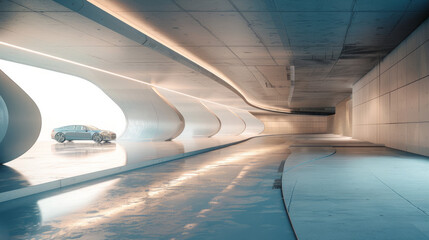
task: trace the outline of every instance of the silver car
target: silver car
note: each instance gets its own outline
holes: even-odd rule
[[[53,129],[51,134],[51,138],[56,140],[57,142],[62,143],[67,140],[67,141],[80,140],[92,140],[98,143],[111,141],[116,139],[116,134],[113,132],[105,130],[101,130],[95,127],[87,125],[68,125],[70,126],[65,126],[58,128]]]

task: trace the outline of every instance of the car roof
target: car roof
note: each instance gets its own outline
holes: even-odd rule
[[[72,127],[77,126],[83,126],[81,125],[68,125],[59,127],[57,128],[60,128]]]
[[[65,125],[67,126],[62,126],[54,129],[59,129],[69,127],[80,126],[84,126],[88,128],[91,128],[98,129],[98,128],[92,125]]]

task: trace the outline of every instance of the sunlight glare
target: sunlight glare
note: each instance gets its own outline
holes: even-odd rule
[[[42,116],[42,128],[38,140],[49,140],[52,129],[67,125],[92,125],[102,129],[113,131],[119,136],[125,130],[126,124],[126,120],[124,114],[118,105],[103,92],[102,90],[92,83],[84,79],[74,76],[21,64],[3,60],[0,60],[0,69],[4,72],[32,98],[39,108]]]

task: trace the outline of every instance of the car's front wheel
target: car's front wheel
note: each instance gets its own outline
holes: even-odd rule
[[[103,138],[100,134],[96,133],[92,136],[92,140],[97,143],[101,143],[103,140]]]
[[[65,134],[60,132],[55,135],[55,140],[60,143],[63,143],[66,139],[65,135],[63,135]]]

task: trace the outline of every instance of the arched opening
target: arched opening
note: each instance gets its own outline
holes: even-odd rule
[[[32,98],[39,108],[42,118],[42,126],[38,141],[43,141],[51,139],[51,129],[67,125],[92,125],[102,129],[114,131],[119,137],[126,127],[126,120],[124,114],[118,105],[94,84],[81,78],[70,75],[7,61],[0,60],[0,68],[12,79]]]

